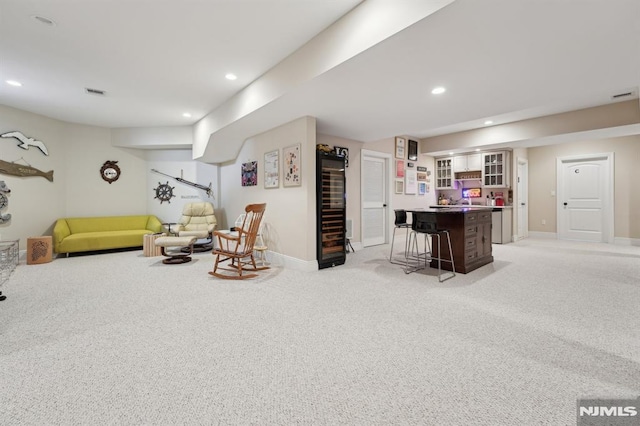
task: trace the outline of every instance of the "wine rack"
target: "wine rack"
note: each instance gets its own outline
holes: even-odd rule
[[[334,154],[317,151],[317,257],[319,269],[344,264],[346,257],[346,229],[345,158]]]

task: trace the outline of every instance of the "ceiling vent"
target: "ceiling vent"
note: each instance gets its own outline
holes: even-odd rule
[[[103,96],[105,95],[105,91],[97,89],[89,88],[85,88],[86,93],[96,95]]]

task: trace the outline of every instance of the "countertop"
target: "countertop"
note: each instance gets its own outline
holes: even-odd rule
[[[445,208],[452,209],[458,208],[477,209],[488,209],[495,210],[510,209],[514,207],[512,205],[504,206],[496,206],[474,205],[469,205],[463,204],[465,205],[432,205],[428,208],[437,209],[441,209]]]

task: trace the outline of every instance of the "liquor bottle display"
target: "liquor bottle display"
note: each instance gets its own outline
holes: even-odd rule
[[[345,157],[328,153],[317,151],[317,174],[316,179],[317,201],[317,257],[319,269],[344,264],[346,259],[346,226]]]

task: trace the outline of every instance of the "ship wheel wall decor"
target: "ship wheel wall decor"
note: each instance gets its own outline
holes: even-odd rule
[[[169,186],[168,181],[163,185],[160,181],[157,188],[153,188],[156,194],[155,199],[159,199],[161,204],[166,200],[170,204],[170,199],[174,197],[173,192],[174,187]]]

